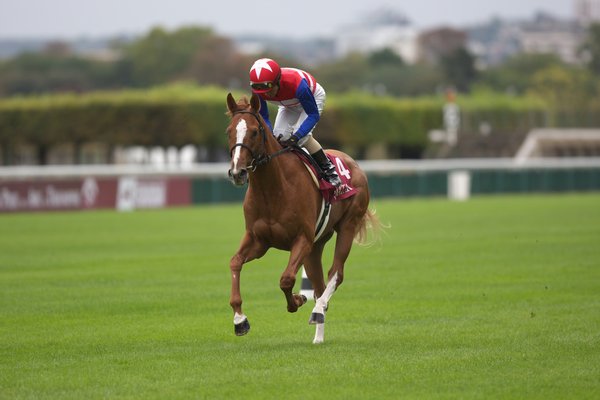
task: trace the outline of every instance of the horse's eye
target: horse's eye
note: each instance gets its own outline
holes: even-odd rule
[[[258,132],[258,130],[253,130],[252,133],[252,137],[255,138],[257,136]]]

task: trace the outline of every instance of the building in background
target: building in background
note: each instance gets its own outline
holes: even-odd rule
[[[417,31],[408,18],[398,12],[391,9],[381,9],[368,15],[356,24],[343,27],[336,36],[335,40],[336,56],[341,57],[353,52],[365,54],[388,48],[398,55],[407,63],[411,64],[417,61],[418,54]]]
[[[525,53],[555,54],[565,62],[573,64],[580,62],[578,51],[585,35],[585,29],[577,21],[573,20],[560,19],[545,13],[538,13],[533,20],[521,23],[518,39],[521,51]]]
[[[575,16],[576,20],[580,25],[585,27],[592,23],[596,22],[600,22],[600,0],[576,0],[575,7]]]
[[[575,19],[569,18],[559,18],[549,14],[540,12],[530,19],[522,20],[510,20],[494,19],[486,23],[467,28],[468,38],[468,48],[477,56],[481,67],[486,67],[500,64],[510,57],[520,53],[533,53],[540,54],[550,53],[555,54],[566,63],[576,64],[581,62],[578,54],[578,50],[585,36],[585,27]]]
[[[555,53],[565,61],[571,63],[581,62],[577,57],[577,49],[581,43],[586,28],[591,23],[600,21],[600,0],[565,0],[572,4],[573,14],[557,17],[542,12],[528,18],[514,19],[495,18],[473,25],[454,28],[430,28],[420,32],[397,7],[383,8],[359,18],[356,23],[340,27],[335,36],[304,39],[293,39],[282,36],[272,37],[261,35],[243,35],[234,38],[238,50],[244,54],[272,53],[299,60],[311,67],[343,57],[352,52],[367,54],[387,48],[393,51],[409,64],[419,61],[433,62],[448,49],[454,49],[465,41],[464,47],[477,57],[478,67],[483,68],[496,65],[521,52],[538,53]],[[127,44],[137,39],[137,35],[121,35],[113,38],[78,38],[64,42],[73,54],[98,60],[113,61],[119,57],[114,43]],[[38,52],[47,50],[53,40],[40,38],[19,40],[0,38],[0,60],[13,57],[24,52]]]
[[[418,37],[418,59],[429,64],[437,64],[442,58],[447,56],[461,48],[465,48],[467,43],[467,36],[465,31],[447,27],[440,28],[423,31]]]

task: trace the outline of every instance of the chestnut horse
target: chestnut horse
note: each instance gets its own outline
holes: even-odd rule
[[[243,264],[263,256],[271,247],[290,252],[289,261],[280,278],[280,287],[287,301],[287,310],[292,313],[306,302],[306,297],[292,293],[299,268],[303,265],[314,290],[316,303],[308,323],[317,325],[313,343],[322,343],[324,338],[324,321],[329,299],[344,280],[344,264],[349,254],[355,237],[359,242],[366,240],[367,227],[378,227],[379,223],[374,213],[369,210],[369,192],[366,175],[352,158],[338,150],[327,152],[341,159],[348,169],[344,174],[350,174],[352,187],[357,191],[354,196],[331,204],[330,216],[326,226],[320,235],[316,238],[316,227],[323,200],[321,194],[307,169],[299,158],[280,145],[259,113],[260,101],[253,93],[250,102],[244,97],[237,104],[232,95],[228,93],[227,104],[231,120],[227,132],[231,158],[230,179],[237,187],[249,183],[243,206],[245,221],[245,232],[238,250],[231,259],[230,266],[232,282],[230,304],[233,310],[235,333],[239,336],[245,335],[250,329],[250,325],[242,310],[242,300],[240,292],[240,275]],[[325,284],[321,260],[325,244],[333,235],[337,233],[333,263],[328,273],[328,283]]]

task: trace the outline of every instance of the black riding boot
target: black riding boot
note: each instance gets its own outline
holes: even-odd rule
[[[310,155],[317,163],[322,171],[325,178],[328,182],[337,188],[342,184],[342,183],[337,173],[335,168],[331,162],[322,149]]]

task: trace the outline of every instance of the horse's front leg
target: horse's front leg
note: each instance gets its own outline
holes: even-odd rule
[[[295,284],[297,274],[303,260],[310,251],[312,246],[312,242],[304,237],[300,237],[294,244],[291,249],[288,264],[280,279],[280,287],[286,298],[288,312],[292,313],[297,311],[299,307],[306,303],[307,299],[303,296],[298,294],[293,294],[292,291]]]
[[[262,245],[251,237],[247,232],[243,238],[240,247],[234,256],[230,259],[230,267],[232,283],[230,300],[230,304],[234,313],[234,331],[237,336],[242,336],[248,333],[250,326],[248,319],[242,310],[242,300],[240,288],[240,277],[243,264],[251,260],[262,256],[266,251],[266,247]]]
[[[234,331],[237,336],[245,335],[250,329],[250,325],[248,320],[242,309],[242,301],[240,289],[240,275],[244,261],[244,257],[237,252],[232,258],[230,262],[230,267],[232,283],[230,299],[230,306],[232,307],[234,314]]]

